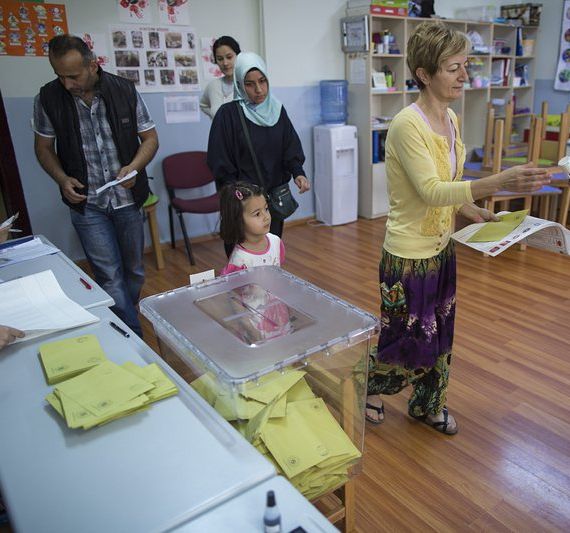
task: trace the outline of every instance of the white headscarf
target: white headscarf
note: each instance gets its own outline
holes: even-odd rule
[[[256,54],[251,52],[242,52],[237,55],[234,67],[234,100],[239,101],[246,117],[254,123],[260,126],[270,127],[276,124],[280,117],[282,106],[281,102],[272,96],[269,84],[267,96],[261,104],[255,104],[250,101],[245,90],[244,82],[247,74],[251,69],[258,69],[268,80],[266,66],[262,58]]]

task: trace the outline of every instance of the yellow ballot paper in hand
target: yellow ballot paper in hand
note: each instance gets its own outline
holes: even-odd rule
[[[52,385],[73,377],[107,360],[104,352],[96,336],[91,334],[43,344],[39,346],[40,357],[48,384]]]
[[[500,241],[520,225],[528,214],[528,209],[515,212],[499,215],[500,221],[498,222],[488,222],[482,226],[479,230],[468,239],[467,242],[491,242]]]

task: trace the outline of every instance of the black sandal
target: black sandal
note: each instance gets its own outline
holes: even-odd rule
[[[374,418],[365,413],[366,420],[374,425],[378,425],[384,422],[384,404],[377,406],[366,402],[366,409],[370,409],[374,411],[378,414],[378,418]],[[379,417],[382,416],[382,418]]]
[[[447,407],[444,407],[442,411],[444,417],[443,421],[436,422],[432,422],[428,420],[427,415],[419,416],[415,416],[409,413],[411,417],[422,422],[431,427],[435,430],[441,433],[448,435],[455,435],[458,431],[457,422],[454,428],[448,428],[448,423],[449,415]]]

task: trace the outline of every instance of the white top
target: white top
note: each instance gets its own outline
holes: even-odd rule
[[[207,86],[200,100],[200,106],[202,110],[206,114],[213,119],[218,109],[224,104],[233,101],[233,83],[228,83],[224,81],[226,77],[220,77],[212,80]]]
[[[285,251],[284,246],[280,238],[274,234],[268,233],[266,236],[266,245],[264,249],[260,251],[250,250],[239,244],[235,245],[231,255],[227,266],[221,271],[221,275],[223,275],[240,270],[257,266],[280,266],[284,263],[285,257]]]

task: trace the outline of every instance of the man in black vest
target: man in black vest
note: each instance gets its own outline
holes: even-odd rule
[[[70,208],[71,219],[93,271],[96,280],[115,300],[114,312],[141,337],[142,332],[136,307],[144,280],[144,271],[142,258],[144,241],[142,206],[150,193],[145,167],[153,158],[158,148],[158,138],[154,124],[143,101],[130,81],[103,71],[97,64],[91,51],[80,38],[69,35],[60,35],[49,41],[49,61],[58,79],[43,86],[34,103],[33,127],[35,134],[35,152],[41,166],[59,185],[63,200]],[[134,178],[97,194],[97,189],[116,178],[125,176],[135,170],[139,173]]]

